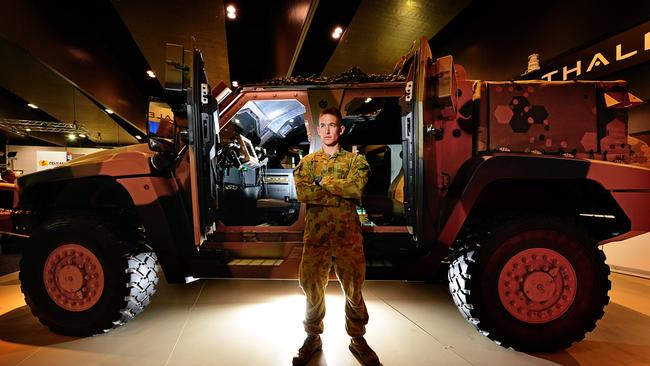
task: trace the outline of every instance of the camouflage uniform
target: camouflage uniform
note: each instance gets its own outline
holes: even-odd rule
[[[365,276],[365,262],[360,222],[355,209],[368,179],[369,166],[364,157],[341,149],[330,157],[322,150],[305,156],[294,171],[295,181],[299,200],[307,205],[305,224],[303,254],[299,272],[300,285],[306,295],[307,305],[304,323],[306,333],[314,335],[322,333],[325,310],[324,294],[332,263],[346,297],[346,330],[351,337],[362,337],[369,319],[361,291]],[[323,177],[318,186],[314,183],[315,177]]]

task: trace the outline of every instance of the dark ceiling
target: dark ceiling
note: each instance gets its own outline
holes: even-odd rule
[[[241,84],[262,82],[271,78],[300,75],[304,76],[338,74],[356,65],[368,73],[389,73],[398,59],[408,51],[413,41],[423,35],[431,37],[448,23],[469,4],[471,0],[416,0],[404,1],[382,0],[294,0],[272,1],[233,0],[226,3],[237,8],[237,19],[226,19],[226,32],[231,79]],[[336,27],[341,27],[344,31],[339,39],[333,39],[332,34]]]
[[[517,10],[515,1],[502,0],[491,3],[467,0],[282,0],[264,1],[242,0],[195,0],[187,2],[176,0],[97,0],[86,2],[45,2],[30,0],[7,0],[0,15],[0,127],[11,143],[32,143],[39,141],[60,145],[70,145],[59,133],[27,131],[20,125],[13,130],[1,127],[3,119],[67,124],[88,131],[88,137],[74,144],[88,146],[116,146],[138,142],[136,136],[144,137],[147,97],[161,94],[165,67],[165,43],[180,44],[186,48],[197,47],[203,51],[210,82],[258,83],[271,78],[299,75],[334,75],[356,65],[369,74],[390,72],[394,64],[422,34],[429,37],[435,53],[449,51],[471,61],[479,72],[469,76],[482,78],[481,73],[510,78],[525,67],[525,55],[537,51],[549,58],[627,26],[624,19],[632,17],[637,22],[645,16],[634,9],[614,9],[583,0],[572,2],[570,11],[560,11],[569,6],[564,2],[537,3],[535,11]],[[581,14],[601,19],[616,19],[611,22],[591,22],[588,31],[571,21]],[[576,35],[569,42],[550,43],[559,27],[563,33]],[[237,19],[228,19],[226,9],[230,4],[237,9]],[[334,39],[331,35],[337,25],[343,29],[342,37]],[[25,106],[29,101],[41,109],[34,111]],[[155,72],[157,78],[146,77],[147,69]],[[477,43],[491,45],[487,51]],[[114,110],[113,114],[105,113],[105,107]],[[489,49],[508,50],[495,53]]]
[[[228,57],[230,61],[230,78],[241,84],[258,83],[267,79],[295,75],[320,75],[340,41],[331,37],[336,26],[347,29],[362,0],[339,0],[319,1],[299,0],[269,1],[265,2],[240,0],[227,3],[236,7],[238,15],[237,19],[226,19],[226,33],[228,44]]]
[[[328,68],[340,72],[355,64],[368,72],[384,72],[392,69],[393,64],[421,34],[432,36],[468,4],[470,0],[412,0],[401,2],[386,0],[324,0],[228,1],[196,0],[189,2],[174,0],[152,1],[97,0],[90,2],[47,2],[10,0],[3,3],[3,10],[0,14],[0,66],[4,71],[0,76],[1,95],[10,96],[0,99],[0,126],[11,143],[26,143],[34,139],[57,145],[71,145],[62,134],[24,130],[38,122],[73,126],[88,136],[73,142],[75,146],[114,146],[136,143],[144,134],[147,97],[161,95],[165,68],[164,53],[165,43],[181,44],[186,48],[197,47],[203,51],[211,83],[237,80],[240,84],[262,82],[267,79],[292,75],[318,75]],[[227,19],[225,10],[229,4],[237,8],[237,19]],[[340,39],[332,39],[331,34],[338,25],[344,30]],[[353,53],[369,45],[375,47],[360,56]],[[36,104],[40,109],[34,114],[26,107],[26,103]],[[157,77],[153,80],[144,73],[153,70]],[[13,120],[9,128],[1,122]],[[368,31],[368,25],[374,25],[375,31]],[[106,108],[116,112],[108,115]]]
[[[117,145],[137,142],[136,136],[143,136],[147,95],[160,95],[162,90],[157,80],[143,77],[149,66],[115,9],[109,2],[98,1],[81,3],[14,1],[7,7],[12,10],[0,13],[0,48],[4,57],[0,61],[5,72],[0,74],[0,87],[26,101],[36,105],[51,117],[42,122],[69,123],[84,127],[88,133],[86,143],[93,145]],[[62,139],[56,133],[37,136],[30,131],[30,135],[60,144]],[[105,112],[103,108],[109,108],[116,113],[110,114]],[[5,120],[16,117],[4,115]]]

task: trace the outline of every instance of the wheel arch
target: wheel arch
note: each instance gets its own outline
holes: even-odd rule
[[[111,176],[94,176],[45,182],[40,182],[21,188],[18,209],[41,213],[53,210],[94,209],[105,210],[118,208],[125,209],[134,209],[134,204],[128,191]]]
[[[495,220],[508,220],[521,215],[551,215],[573,220],[599,242],[629,231],[631,227],[631,221],[612,194],[610,190],[589,176],[590,161],[584,160],[518,155],[502,155],[480,158],[466,164],[459,173],[460,182],[455,182],[450,189],[447,205],[447,214],[443,216],[444,223],[441,227],[440,241],[448,247],[487,218],[494,224]]]
[[[122,182],[125,178],[120,180],[110,176],[91,176],[79,178],[36,183],[21,189],[18,209],[26,215],[15,215],[15,226],[29,234],[37,226],[42,224],[50,216],[68,212],[80,212],[98,216],[102,219],[113,221],[121,231],[121,235],[134,247],[149,245],[156,253],[168,282],[183,282],[187,274],[185,257],[175,244],[176,237],[169,232],[170,227],[179,226],[176,222],[171,222],[166,211],[181,212],[182,204],[173,199],[166,199],[164,205],[158,204],[138,205],[133,196],[137,194]],[[137,177],[132,179],[151,179],[151,177]]]

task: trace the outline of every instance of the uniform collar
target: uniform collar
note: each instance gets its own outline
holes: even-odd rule
[[[326,153],[325,153],[323,148],[322,147],[315,153],[318,154],[325,158],[334,158],[339,156],[340,155],[345,154],[345,150],[341,147],[339,145],[339,148],[335,153],[330,156]]]

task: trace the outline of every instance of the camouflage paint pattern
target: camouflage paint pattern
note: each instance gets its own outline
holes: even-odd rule
[[[636,165],[648,168],[650,168],[650,146],[640,139],[632,136],[628,136],[628,143],[630,146],[630,163]]]
[[[475,91],[474,100],[481,100],[481,114],[478,144],[479,150],[514,152],[559,154],[568,153],[577,157],[629,163],[630,147],[627,143],[627,108],[606,108],[603,93],[608,92],[622,93],[627,91],[627,85],[624,81],[601,82],[580,81],[563,82],[527,81],[525,82],[478,82]]]
[[[365,276],[365,261],[361,228],[356,208],[368,179],[368,164],[363,156],[341,150],[329,157],[322,149],[304,157],[294,171],[298,200],[308,205],[305,221],[303,255],[299,270],[300,285],[306,296],[307,305],[304,323],[305,331],[309,334],[319,334],[323,332],[323,320],[325,312],[324,292],[328,282],[330,269],[333,265],[346,297],[346,329],[349,335],[355,337],[365,335],[365,326],[369,320],[362,294],[362,289]],[[314,184],[315,177],[323,177],[319,185]]]

